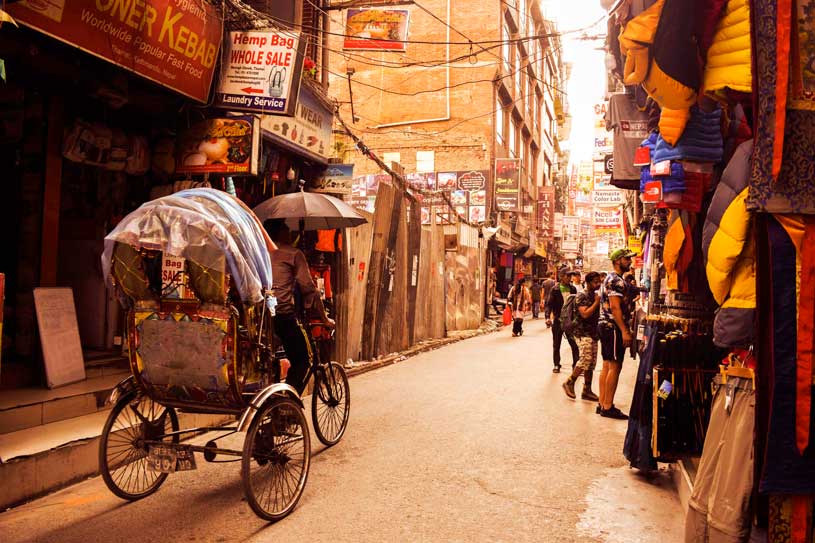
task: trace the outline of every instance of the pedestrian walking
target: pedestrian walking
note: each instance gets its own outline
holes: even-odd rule
[[[577,271],[573,271],[571,275],[572,286],[573,286],[578,294],[585,290],[582,283],[582,276],[581,272]]]
[[[542,282],[542,300],[545,306],[545,302],[548,298],[551,291],[553,287],[557,285],[557,277],[555,272],[551,272],[547,278]]]
[[[516,284],[510,290],[508,297],[508,302],[512,311],[513,321],[513,338],[523,334],[523,324],[525,312],[531,303],[531,296],[529,290],[525,285],[525,278],[521,277]]]
[[[532,304],[532,309],[533,319],[537,319],[539,316],[541,301],[542,287],[539,280],[536,278],[532,280],[532,284],[530,288],[530,292]]]
[[[630,327],[632,308],[631,290],[622,276],[630,270],[634,253],[625,247],[614,251],[610,257],[614,270],[608,274],[603,284],[599,330],[603,363],[600,379],[599,392],[600,400],[597,411],[601,416],[617,419],[628,419],[627,415],[620,411],[613,403],[626,348],[632,344],[633,336]]]
[[[565,301],[568,296],[576,295],[576,291],[570,283],[570,272],[566,269],[562,269],[559,275],[560,283],[551,289],[544,308],[544,315],[546,318],[546,324],[552,327],[553,347],[553,373],[559,373],[561,369],[561,356],[560,351],[562,340],[565,334],[572,351],[573,362],[572,367],[574,368],[577,364],[579,353],[578,347],[573,337],[564,333],[561,323],[561,314]]]
[[[585,278],[585,291],[577,294],[575,304],[579,317],[574,335],[579,349],[579,360],[570,377],[563,385],[566,395],[571,399],[576,399],[575,385],[578,378],[582,375],[584,379],[584,384],[581,395],[581,399],[591,401],[598,401],[599,397],[591,390],[593,375],[597,360],[599,335],[598,330],[600,307],[600,297],[598,291],[602,283],[599,272],[588,272]]]

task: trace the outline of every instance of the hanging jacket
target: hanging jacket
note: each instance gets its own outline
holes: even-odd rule
[[[703,253],[706,263],[706,273],[710,289],[716,301],[721,307],[716,316],[714,324],[714,342],[721,347],[747,347],[752,343],[756,300],[755,249],[751,231],[751,216],[745,204],[750,176],[750,160],[753,144],[751,140],[739,146],[724,171],[708,211],[703,232]]]
[[[663,108],[661,114],[659,122],[659,132],[665,141],[671,145],[676,145],[683,133],[690,118],[690,108],[677,110],[668,108]]]
[[[625,60],[623,83],[628,86],[640,84],[644,81],[648,74],[651,62],[650,48],[653,44],[654,38],[665,0],[658,0],[656,3],[626,23],[619,37],[620,50]]]
[[[696,0],[697,4],[697,24],[696,33],[702,58],[706,58],[709,50],[713,42],[720,21],[723,15],[728,0]]]
[[[707,59],[703,79],[703,87],[706,93],[720,100],[725,100],[725,89],[749,94],[752,89],[751,35],[749,0],[728,0],[725,8],[723,17],[719,20],[712,43],[707,53]]]
[[[682,136],[674,147],[663,138],[659,136],[652,158],[654,163],[666,160],[686,160],[700,162],[720,162],[723,152],[723,140],[721,132],[721,109],[717,108],[711,112],[705,112],[697,106],[690,109],[690,116]]]

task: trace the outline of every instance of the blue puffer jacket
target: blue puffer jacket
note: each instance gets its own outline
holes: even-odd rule
[[[662,181],[662,190],[664,194],[679,192],[684,192],[686,189],[684,168],[680,162],[671,162],[671,175],[663,176],[652,176],[650,172],[650,167],[646,166],[641,169],[640,190],[644,194],[646,183],[653,181]]]
[[[723,140],[720,127],[722,111],[718,108],[711,112],[705,112],[695,105],[691,110],[691,115],[683,134],[675,146],[671,146],[661,136],[657,140],[656,147],[652,155],[652,163],[660,162],[666,160],[686,160],[698,162],[709,162],[714,163],[722,160],[723,150]]]

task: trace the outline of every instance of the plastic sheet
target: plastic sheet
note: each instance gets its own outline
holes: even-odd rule
[[[134,247],[161,251],[168,255],[179,256],[206,267],[223,270],[227,267],[234,280],[242,300],[248,303],[257,303],[271,296],[272,272],[270,252],[276,248],[251,210],[234,197],[215,189],[200,188],[186,190],[145,203],[126,217],[106,236],[102,261],[104,278],[111,283],[111,262],[116,241]]]

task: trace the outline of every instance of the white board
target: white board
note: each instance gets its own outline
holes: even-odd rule
[[[72,288],[34,288],[34,297],[44,361],[47,386],[53,388],[85,379],[84,360],[79,335]]]

